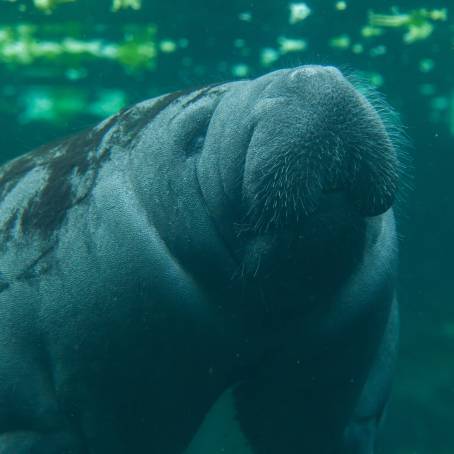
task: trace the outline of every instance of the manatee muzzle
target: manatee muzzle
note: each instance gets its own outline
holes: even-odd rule
[[[369,101],[336,71],[334,75],[327,71],[322,71],[318,74],[303,75],[298,82],[290,81],[285,88],[283,96],[264,98],[257,106],[257,122],[248,148],[243,181],[243,196],[247,213],[246,223],[256,231],[267,231],[287,228],[301,223],[318,208],[320,201],[326,194],[342,192],[356,210],[364,217],[380,215],[393,205],[397,190],[399,177],[399,164],[392,133],[387,130],[386,122]]]

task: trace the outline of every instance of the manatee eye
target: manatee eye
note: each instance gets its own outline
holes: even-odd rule
[[[208,127],[208,123],[201,128],[198,128],[196,132],[191,137],[185,149],[185,153],[187,157],[189,157],[201,152],[204,144]]]

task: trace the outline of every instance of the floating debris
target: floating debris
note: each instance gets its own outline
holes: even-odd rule
[[[178,41],[178,46],[183,49],[188,47],[189,44],[189,40],[186,38],[180,38]]]
[[[359,72],[359,76],[370,84],[377,88],[382,86],[384,83],[384,79],[382,75],[376,72]]]
[[[87,107],[87,100],[85,95],[79,90],[73,90],[69,89],[57,90],[49,89],[46,87],[36,87],[23,91],[19,100],[19,104],[23,105],[24,109],[22,113],[19,117],[19,123],[26,124],[35,121],[45,121],[57,124],[64,124],[68,119],[77,115]]]
[[[383,29],[374,26],[368,25],[364,26],[361,30],[361,35],[366,38],[370,38],[382,35],[384,33]]]
[[[434,27],[431,23],[427,22],[419,25],[410,25],[407,32],[404,36],[404,42],[409,43],[414,43],[412,42],[423,40],[427,38],[432,34]]]
[[[167,40],[162,40],[159,44],[159,48],[161,52],[166,53],[172,53],[176,51],[177,49],[177,43],[169,39],[165,39]]]
[[[282,54],[286,54],[291,52],[295,52],[304,51],[307,47],[307,42],[303,39],[292,39],[284,37],[279,37],[277,41],[278,41],[280,53]]]
[[[362,54],[364,52],[364,48],[363,44],[359,43],[354,43],[356,44],[352,45],[352,52],[355,54]]]
[[[387,50],[386,46],[382,45],[380,45],[370,49],[369,54],[372,57],[376,57],[381,56],[386,54]]]
[[[428,38],[432,34],[434,27],[432,22],[437,21],[447,21],[447,9],[438,9],[430,10],[424,8],[415,10],[406,13],[401,13],[395,8],[391,14],[379,14],[369,11],[369,25],[373,27],[390,28],[404,28],[407,30],[403,37],[404,41],[408,44]]]
[[[27,24],[23,24],[15,26],[0,27],[0,62],[10,65],[30,65],[40,61],[55,68],[61,68],[65,71],[69,68],[80,67],[84,61],[89,61],[94,58],[115,61],[130,69],[154,69],[157,53],[155,41],[155,34],[156,30],[153,26],[139,27],[125,27],[125,39],[121,42],[108,42],[99,39],[85,40],[73,37],[67,37],[60,41],[43,40],[36,37],[43,31],[43,27]],[[52,35],[61,28],[64,29],[65,25],[48,27]]]
[[[83,111],[99,118],[104,118],[115,113],[128,104],[126,93],[121,90],[103,90],[97,91],[94,100],[82,89],[78,88],[58,87],[59,88],[39,87],[33,87],[22,92],[18,102],[23,106],[23,111],[19,118],[20,123],[25,124],[36,121],[46,121],[58,125],[63,125],[68,121],[79,115]]]
[[[74,2],[78,0],[33,0],[33,4],[37,9],[42,11],[47,14],[51,14],[54,9],[62,4]]]
[[[369,21],[371,25],[382,27],[399,27],[412,25],[419,25],[427,20],[438,21],[447,21],[447,8],[441,9],[428,10],[424,8],[410,11],[409,13],[401,13],[394,7],[392,14],[378,14],[371,11],[369,13]]]
[[[250,69],[248,65],[244,64],[237,64],[232,67],[232,73],[234,77],[243,78],[243,77],[247,77],[250,73]]]
[[[239,19],[242,21],[247,22],[251,22],[252,18],[252,13],[248,11],[246,11],[239,14]]]
[[[332,38],[329,43],[331,47],[339,49],[347,49],[350,47],[351,43],[351,39],[348,34],[343,34]]]
[[[244,47],[246,43],[244,39],[238,38],[236,39],[235,39],[233,43],[235,48],[242,48]]]
[[[88,106],[88,111],[93,115],[102,118],[106,117],[115,113],[122,109],[127,103],[126,95],[123,91],[119,90],[112,90],[105,89],[97,93],[98,97],[95,101]]]
[[[435,65],[434,61],[432,59],[428,58],[424,59],[422,59],[419,63],[419,68],[421,72],[426,73],[432,71]]]
[[[74,80],[72,81],[79,80],[85,78],[88,74],[86,70],[79,68],[69,68],[65,73],[66,78],[69,80]]]
[[[377,14],[371,11],[369,13],[369,22],[372,27],[387,27],[396,28],[405,26],[411,23],[411,14],[400,14],[396,12],[392,14]]]
[[[127,9],[140,10],[142,6],[142,0],[113,0],[112,9],[112,11],[116,12],[122,9]]]
[[[74,3],[85,4],[83,0],[0,0],[14,11],[26,10],[28,14],[20,15],[23,19],[28,17],[37,24],[0,25],[0,65],[13,75],[17,71],[33,80],[45,80],[44,85],[56,78],[74,86],[83,85],[85,108],[75,99],[78,95],[69,94],[72,101],[66,106],[53,102],[52,97],[66,96],[66,92],[27,91],[33,98],[28,107],[20,92],[10,96],[16,100],[1,100],[0,111],[11,109],[26,111],[20,121],[32,121],[40,115],[51,122],[59,121],[54,111],[69,112],[61,117],[66,118],[77,109],[95,116],[119,106],[125,98],[123,93],[87,94],[92,86],[92,70],[101,64],[118,65],[115,69],[137,76],[142,71],[154,71],[160,54],[168,55],[167,63],[176,58],[184,76],[190,79],[209,76],[217,64],[224,75],[228,71],[236,78],[253,77],[258,68],[252,63],[257,51],[250,34],[256,25],[270,41],[258,50],[259,65],[266,68],[275,65],[282,56],[306,51],[311,42],[306,33],[301,34],[306,18],[316,14],[327,14],[329,21],[342,19],[355,7],[347,0],[334,0],[326,4],[325,12],[311,9],[316,3],[289,0],[281,9],[281,18],[292,29],[279,32],[283,28],[271,28],[268,23],[254,23],[257,4],[249,10],[247,5],[233,13],[241,32],[226,38],[236,61],[208,62],[194,61],[192,52],[178,52],[191,45],[187,38],[165,34],[166,39],[157,40],[155,26],[117,24],[113,31],[108,20],[89,28],[77,15],[69,22],[40,20],[38,16],[62,10],[74,8]],[[441,70],[447,47],[454,49],[454,40],[450,23],[440,24],[448,19],[448,9],[415,8],[411,11],[394,8],[382,12],[369,11],[367,23],[346,24],[334,33],[329,27],[315,32],[320,39],[317,45],[326,46],[327,40],[332,53],[348,52],[354,55],[362,55],[361,60],[367,59],[371,68],[386,65],[386,61],[376,62],[371,59],[393,52],[393,56],[408,44],[420,42],[431,37],[438,39],[435,35],[438,26],[449,44],[431,46],[417,55],[406,55],[422,81],[414,82],[416,95],[427,97],[424,101],[430,104],[432,117],[454,129],[454,97],[430,77],[435,70]],[[102,8],[107,18],[113,16],[113,12],[126,13],[144,8],[144,0],[107,0]],[[366,77],[373,86],[381,86],[385,82],[379,73],[371,73]],[[207,36],[207,40],[214,46],[216,37]],[[87,84],[70,84],[85,79]],[[19,99],[22,104],[19,110],[16,103]],[[241,34],[244,27],[248,34]]]
[[[384,83],[384,79],[382,75],[378,73],[372,73],[370,79],[370,83],[376,87],[381,87]]]
[[[279,53],[276,49],[270,48],[265,48],[261,50],[260,57],[260,62],[262,66],[266,67],[270,66],[280,58],[280,54]]]
[[[438,96],[433,98],[431,104],[433,109],[437,111],[447,111],[450,106],[450,101],[448,97],[444,96]]]
[[[290,10],[290,14],[289,21],[290,24],[295,24],[306,19],[311,13],[311,10],[306,3],[291,3],[289,6]]]
[[[426,10],[427,17],[434,21],[446,21],[448,17],[447,11],[447,7],[442,9],[437,9],[429,11]]]
[[[335,5],[336,10],[341,11],[343,11],[347,9],[347,3],[344,1],[337,1]]]
[[[271,48],[262,48],[260,55],[260,62],[263,67],[269,67],[275,62],[283,55],[294,52],[301,52],[306,50],[308,46],[307,41],[303,39],[298,39],[288,38],[284,36],[277,37],[277,42],[279,46],[279,49]]]
[[[71,3],[75,3],[80,0],[33,0],[33,5],[36,9],[45,13],[46,14],[50,14],[58,7],[64,4]],[[140,10],[142,7],[142,0],[113,0],[111,8],[112,12],[116,12],[123,9],[127,9]],[[27,3],[21,3],[18,7],[21,12],[26,11],[27,7]],[[3,0],[12,3],[17,3],[17,0]]]
[[[432,84],[421,84],[419,88],[420,93],[425,96],[432,96],[436,93],[436,89],[434,85]]]

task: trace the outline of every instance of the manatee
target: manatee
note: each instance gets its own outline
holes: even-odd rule
[[[167,94],[138,104],[77,135],[37,149],[2,166],[0,173],[0,454],[104,454],[137,453],[176,454],[250,453],[255,454],[371,454],[389,397],[398,339],[398,314],[395,294],[397,246],[393,209],[401,178],[399,128],[385,107],[334,67],[305,66],[275,71],[258,78]]]

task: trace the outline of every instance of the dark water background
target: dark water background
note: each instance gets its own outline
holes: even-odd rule
[[[100,120],[123,106],[167,91],[237,78],[257,76],[273,69],[307,63],[334,64],[349,71],[356,70],[379,89],[400,114],[412,143],[411,190],[406,192],[398,208],[401,255],[399,287],[402,324],[401,351],[393,397],[380,452],[390,454],[454,454],[454,240],[454,10],[454,5],[446,1],[397,0],[393,2],[359,0],[342,2],[315,0],[305,2],[311,13],[304,19],[291,24],[289,2],[281,0],[242,1],[196,0],[142,0],[140,9],[127,8],[112,12],[112,1],[68,0],[48,0],[54,11],[41,11],[32,1],[0,0],[0,164],[47,141],[73,133]],[[392,16],[368,32],[377,36],[365,37],[363,28],[380,20],[370,12]]]

